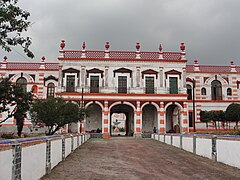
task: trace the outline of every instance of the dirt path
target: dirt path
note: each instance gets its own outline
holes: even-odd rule
[[[160,179],[168,180],[175,179],[212,179],[220,180],[235,179],[240,179],[240,170],[220,163],[216,163],[208,159],[200,157],[179,149],[154,140],[146,139],[120,138],[113,138],[109,139],[91,139],[83,145],[52,170],[51,174],[44,177],[43,180],[51,179],[75,179],[88,180],[93,179],[106,180],[115,179],[134,180],[143,179],[141,180]]]

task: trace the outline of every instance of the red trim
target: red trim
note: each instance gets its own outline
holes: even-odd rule
[[[58,58],[58,60],[62,61],[67,60],[74,61],[78,60],[77,61],[83,60],[92,61],[126,61],[141,62],[170,62],[185,63],[188,61],[186,60],[163,60],[165,59],[161,60],[157,60],[145,59],[126,59],[110,58],[101,58],[103,59],[97,58]]]

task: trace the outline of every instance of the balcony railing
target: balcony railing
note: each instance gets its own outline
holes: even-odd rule
[[[185,89],[183,88],[179,88],[173,91],[171,88],[161,88],[153,87],[155,88],[143,87],[119,87],[94,87],[84,86],[84,93],[101,93],[125,94],[182,94],[186,93],[187,94]],[[82,91],[82,87],[78,86],[80,87],[76,87],[67,89],[66,87],[62,87],[61,90],[61,92],[80,92]]]

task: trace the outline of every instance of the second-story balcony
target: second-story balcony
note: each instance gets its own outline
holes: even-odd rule
[[[68,88],[64,86],[62,87],[61,88],[61,92],[82,92],[82,87],[84,93],[89,93],[114,94],[186,94],[186,90],[183,88],[179,88],[175,89],[171,88],[166,88],[148,87],[92,87],[88,86],[80,87],[74,87]]]

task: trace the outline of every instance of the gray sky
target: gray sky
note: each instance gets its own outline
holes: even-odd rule
[[[9,54],[4,52],[3,55],[7,55],[10,61],[39,61],[44,54],[47,62],[57,61],[60,39],[66,39],[66,49],[81,49],[82,42],[86,41],[86,49],[97,50],[103,50],[106,41],[110,42],[110,50],[131,50],[135,51],[135,43],[140,42],[142,51],[158,51],[159,43],[163,43],[163,51],[180,51],[179,46],[180,42],[185,42],[188,64],[192,64],[194,59],[198,59],[200,64],[223,65],[229,65],[230,60],[234,60],[237,65],[240,65],[240,9],[240,0],[19,0],[19,6],[31,13],[30,21],[33,23],[25,35],[32,37],[33,42],[31,49],[36,56],[34,60],[26,59],[14,51]],[[24,54],[20,48],[14,47],[20,54]]]

